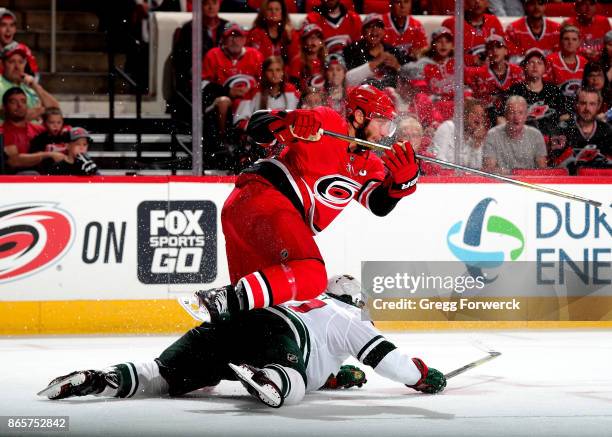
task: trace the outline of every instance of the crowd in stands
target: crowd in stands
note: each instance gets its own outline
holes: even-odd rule
[[[0,173],[14,174],[77,175],[92,175],[98,173],[96,164],[88,157],[87,153],[90,137],[89,133],[82,128],[65,126],[58,101],[38,82],[38,68],[36,60],[31,51],[26,45],[15,40],[17,26],[15,13],[5,8],[0,8],[0,93],[2,105],[0,109],[0,130],[3,148],[0,163]]]
[[[454,117],[455,72],[454,45],[455,17],[449,17],[429,35],[413,13],[414,5],[421,11],[428,2],[389,0],[385,14],[371,13],[360,19],[359,4],[342,0],[305,1],[279,0],[248,1],[250,6],[260,8],[249,31],[219,18],[220,0],[203,0],[203,92],[205,120],[205,142],[210,152],[207,158],[216,166],[238,170],[265,152],[250,144],[244,130],[252,113],[261,109],[290,109],[327,105],[343,115],[347,89],[367,82],[387,92],[395,100],[400,116],[395,139],[408,140],[419,153],[453,162],[459,157],[459,164],[500,173],[511,173],[515,170],[561,167],[573,175],[580,166],[611,167],[612,159],[612,64],[612,28],[607,17],[596,14],[597,0],[577,0],[573,6],[575,13],[560,24],[544,16],[547,0],[502,1],[464,0],[464,143],[456,152]],[[179,96],[169,106],[176,117],[191,113],[191,21],[178,30],[172,57]],[[519,7],[524,14],[504,28],[498,18],[490,12]],[[307,13],[302,27],[293,29],[288,13],[298,10]],[[444,168],[424,164],[423,173],[445,174]]]

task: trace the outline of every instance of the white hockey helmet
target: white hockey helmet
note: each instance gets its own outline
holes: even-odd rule
[[[362,298],[361,291],[361,282],[352,276],[347,274],[336,275],[329,278],[326,293],[348,304],[361,308],[365,305],[365,303]]]

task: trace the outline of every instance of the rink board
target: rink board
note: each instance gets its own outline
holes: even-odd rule
[[[5,251],[0,260],[0,334],[178,332],[194,324],[176,303],[175,298],[198,289],[224,285],[228,278],[220,214],[223,203],[233,186],[232,177],[99,177],[88,179],[65,177],[6,177],[0,179],[0,231],[8,229],[19,245],[32,245],[28,257],[16,258],[17,249]],[[325,259],[328,274],[347,273],[359,276],[362,261],[428,260],[432,261],[455,260],[448,243],[449,230],[459,222],[463,222],[483,199],[492,199],[488,211],[511,222],[522,232],[525,244],[519,260],[534,261],[538,250],[545,250],[552,260],[561,250],[576,260],[597,256],[600,262],[610,262],[612,180],[601,178],[524,178],[530,182],[542,184],[604,202],[604,206],[598,210],[583,204],[504,184],[493,183],[479,178],[424,178],[415,194],[399,203],[395,211],[386,218],[375,217],[359,205],[351,204],[330,227],[316,238]],[[391,322],[381,324],[388,329],[441,329],[589,327],[612,327],[608,320],[588,322]]]

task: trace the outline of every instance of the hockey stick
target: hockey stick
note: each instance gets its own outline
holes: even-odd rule
[[[493,351],[489,351],[487,356],[467,364],[461,367],[456,369],[449,372],[444,375],[446,379],[450,379],[471,369],[489,361],[501,355],[501,352]]]
[[[494,179],[515,185],[547,193],[553,195],[586,203],[596,207],[602,206],[601,202],[596,201],[572,194],[539,185],[529,183],[507,177],[460,165],[430,157],[424,156],[416,153],[416,157],[424,161],[432,162],[444,166],[476,174],[492,179]],[[349,142],[352,142],[364,147],[372,149],[387,150],[391,150],[391,146],[376,143],[326,130],[323,130],[323,134]]]

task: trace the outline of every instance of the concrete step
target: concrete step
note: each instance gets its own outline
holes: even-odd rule
[[[99,22],[98,18],[95,14],[86,12],[62,11],[58,11],[56,15],[56,25],[58,31],[97,31],[99,27]],[[48,11],[24,11],[22,19],[18,21],[20,28],[30,31],[41,31],[49,32],[51,28],[51,13]]]
[[[58,51],[56,57],[56,72],[91,72],[106,73],[108,70],[108,58],[106,52],[61,51]],[[50,71],[50,51],[43,52],[33,52],[36,58],[39,66],[39,71]],[[124,69],[126,57],[124,54],[117,54],[115,57],[115,65]]]
[[[108,94],[108,76],[104,73],[88,73],[84,72],[76,73],[47,73],[43,72],[41,75],[41,83],[51,94],[74,94],[93,95]],[[117,79],[115,89],[116,93],[125,94],[131,94],[134,92],[125,81]]]
[[[106,51],[106,35],[101,32],[91,32],[57,31],[56,44],[57,50],[66,51]],[[49,51],[51,46],[51,38],[50,33],[36,32],[17,32],[15,39],[29,46],[32,51]]]

